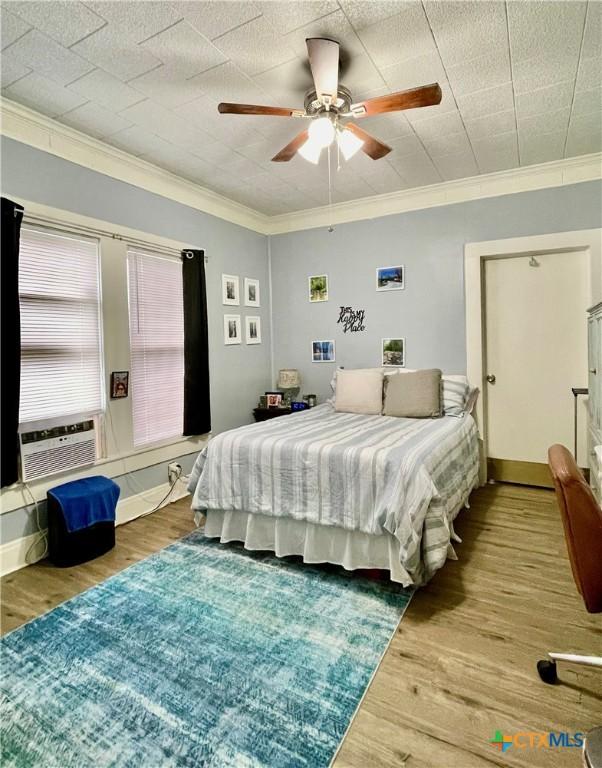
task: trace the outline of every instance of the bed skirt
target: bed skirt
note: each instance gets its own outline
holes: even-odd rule
[[[247,550],[270,550],[280,557],[294,555],[301,556],[306,563],[330,563],[339,565],[347,570],[364,569],[380,569],[389,571],[391,580],[406,586],[412,585],[412,579],[400,563],[399,543],[392,534],[372,535],[357,531],[350,531],[334,526],[323,526],[309,522],[238,511],[208,510],[204,529],[205,537],[219,538],[222,543],[234,541],[242,542]]]

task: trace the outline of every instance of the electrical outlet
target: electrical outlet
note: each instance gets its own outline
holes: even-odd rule
[[[168,465],[168,480],[171,485],[178,479],[182,476],[182,468],[180,464],[176,462],[173,462]]]

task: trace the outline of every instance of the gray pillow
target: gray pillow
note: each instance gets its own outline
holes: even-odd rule
[[[441,369],[425,369],[387,378],[385,384],[385,392],[383,414],[387,416],[418,418],[432,418],[441,416]]]

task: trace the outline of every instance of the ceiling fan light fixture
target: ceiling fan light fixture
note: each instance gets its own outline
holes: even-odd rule
[[[310,137],[297,151],[304,159],[314,164],[318,164],[320,157],[322,146],[317,145],[315,141]]]
[[[320,149],[329,146],[333,141],[335,137],[335,128],[332,121],[329,117],[320,117],[313,120],[310,124],[308,130],[309,138],[315,145],[320,147]]]
[[[350,160],[361,148],[365,142],[348,129],[338,130],[337,137],[338,145],[346,161]]]

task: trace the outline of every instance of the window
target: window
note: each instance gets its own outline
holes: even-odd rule
[[[102,360],[100,319],[99,256],[98,241],[25,226],[21,229],[19,279],[21,318],[21,385],[19,418],[21,423],[96,414],[103,410]]]
[[[170,259],[128,248],[128,281],[133,431],[133,445],[139,446],[181,436],[183,427],[184,343],[182,269],[180,259]]]

